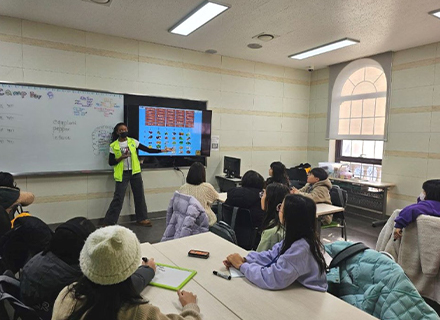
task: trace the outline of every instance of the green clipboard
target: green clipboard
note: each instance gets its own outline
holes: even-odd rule
[[[151,280],[150,285],[151,285],[175,291],[179,290],[197,274],[197,271],[164,264],[160,263],[156,263],[156,272],[155,277]]]

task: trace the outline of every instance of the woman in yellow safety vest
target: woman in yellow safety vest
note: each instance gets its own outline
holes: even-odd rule
[[[135,139],[128,137],[128,129],[126,123],[118,123],[114,128],[112,135],[112,143],[110,144],[109,165],[113,166],[114,170],[114,178],[116,182],[115,190],[113,199],[106,214],[104,221],[104,225],[116,225],[123,205],[125,193],[129,182],[134,196],[135,210],[137,224],[148,227],[153,226],[147,215],[147,208],[144,193],[143,183],[140,164],[136,151],[138,149],[150,153],[170,152],[174,149],[166,148],[163,150],[157,149],[153,149],[141,144]]]

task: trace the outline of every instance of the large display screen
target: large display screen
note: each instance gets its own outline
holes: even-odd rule
[[[156,149],[174,148],[174,151],[170,153],[159,153],[153,155],[155,156],[200,156],[202,148],[202,127],[203,123],[201,110],[179,109],[150,106],[139,106],[139,124],[138,128],[139,132],[139,142],[146,146]],[[139,149],[139,155],[143,156],[152,155]]]

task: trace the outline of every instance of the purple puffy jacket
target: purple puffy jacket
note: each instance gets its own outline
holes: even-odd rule
[[[161,241],[165,241],[184,237],[209,231],[208,217],[202,205],[194,197],[180,193],[176,191],[171,199],[167,210],[166,223],[166,229],[162,238]]]

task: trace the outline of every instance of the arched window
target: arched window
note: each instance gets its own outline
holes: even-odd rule
[[[386,134],[387,104],[388,81],[381,64],[372,59],[360,59],[347,64],[338,74],[333,83],[329,121],[329,139],[336,139],[335,160],[348,165],[355,177],[371,180],[381,180],[381,167],[383,151],[383,144]]]
[[[387,85],[387,80],[384,72],[380,64],[371,59],[361,59],[348,64],[339,74],[336,79],[333,87],[332,98],[332,122],[330,130],[330,135],[340,139],[384,140],[386,119]]]

